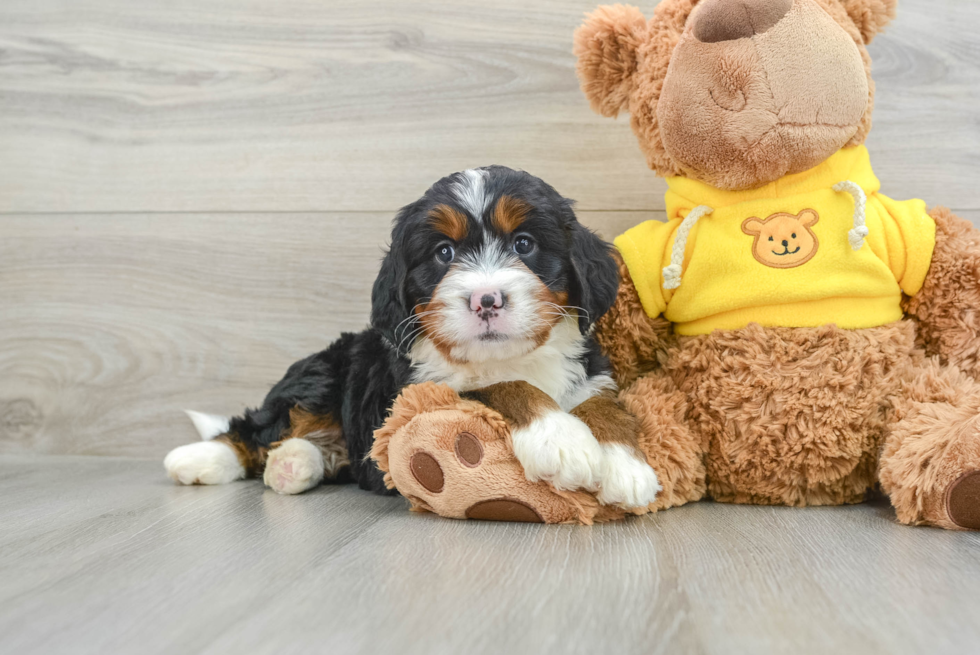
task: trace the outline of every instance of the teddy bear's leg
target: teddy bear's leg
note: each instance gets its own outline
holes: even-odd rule
[[[514,454],[511,433],[514,426],[499,412],[476,400],[462,398],[447,386],[431,383],[408,386],[397,399],[384,426],[376,432],[372,456],[385,474],[385,483],[408,498],[414,509],[434,512],[444,517],[553,523],[576,522],[588,524],[596,520],[609,520],[623,516],[623,510],[601,506],[593,494],[582,491],[561,491],[545,481],[531,482]],[[528,405],[517,398],[505,409],[507,413],[527,413]]]
[[[921,291],[903,302],[905,312],[917,322],[917,345],[925,350],[927,355],[938,355],[943,363],[955,366],[968,373],[975,379],[980,380],[980,232],[969,222],[941,207],[931,210],[930,215],[936,223],[936,243],[930,268]]]
[[[688,401],[684,393],[678,390],[671,379],[654,373],[640,378],[620,394],[620,401],[625,409],[638,419],[638,447],[645,455],[649,464],[657,473],[662,490],[648,509],[655,511],[702,499],[706,493],[706,476],[704,460],[704,446],[687,421]]]
[[[616,300],[610,310],[597,321],[594,335],[603,352],[609,359],[615,378],[621,389],[625,389],[644,373],[660,369],[662,361],[666,359],[668,350],[673,341],[671,324],[661,316],[652,319],[647,316],[627,267],[620,254],[614,250],[613,255],[619,264],[620,284]]]
[[[894,401],[894,421],[886,433],[879,466],[879,479],[883,490],[888,494],[901,522],[913,525],[930,525],[951,529],[980,529],[980,385],[969,376],[953,367],[943,367],[935,358],[918,366],[905,384],[901,396]]]

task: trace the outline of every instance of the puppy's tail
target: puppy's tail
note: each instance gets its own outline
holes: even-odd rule
[[[227,417],[199,412],[191,410],[184,410],[193,423],[202,440],[209,441],[219,436],[228,432],[230,427],[230,422]]]

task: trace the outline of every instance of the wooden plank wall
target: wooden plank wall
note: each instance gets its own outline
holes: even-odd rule
[[[644,219],[662,215],[664,184],[646,169],[625,117],[615,121],[595,116],[578,89],[571,52],[571,33],[596,0],[475,1],[383,0],[173,0],[5,0],[0,6],[0,452],[156,456],[195,437],[180,408],[232,413],[257,402],[290,362],[367,321],[369,289],[393,213],[441,176],[471,166],[497,163],[530,170],[578,201],[582,220],[609,237]],[[878,89],[876,127],[868,144],[887,193],[946,205],[980,221],[980,109],[980,4],[973,0],[901,0],[899,19],[872,46]]]

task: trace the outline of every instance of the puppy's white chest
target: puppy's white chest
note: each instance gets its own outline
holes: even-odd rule
[[[564,411],[568,411],[590,397],[613,385],[613,381],[607,376],[588,377],[581,357],[583,350],[580,340],[570,343],[560,338],[552,340],[526,355],[505,360],[494,360],[472,363],[456,363],[447,361],[427,339],[420,340],[413,349],[411,357],[414,369],[413,382],[431,381],[445,384],[457,391],[467,391],[482,388],[496,383],[522,380],[532,384],[552,397]]]

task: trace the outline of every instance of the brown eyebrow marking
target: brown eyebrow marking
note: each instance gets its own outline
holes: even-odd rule
[[[506,195],[502,195],[498,201],[495,207],[492,219],[493,224],[504,233],[509,234],[517,230],[523,224],[531,207],[525,201]]]
[[[433,208],[429,214],[429,222],[435,229],[456,242],[462,241],[466,237],[468,230],[468,224],[466,216],[458,210],[445,204],[440,204]]]

